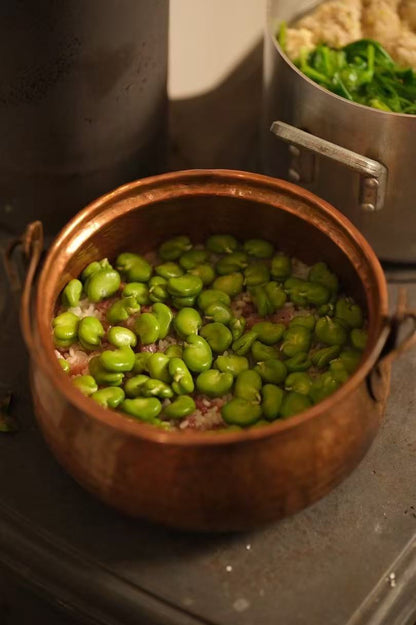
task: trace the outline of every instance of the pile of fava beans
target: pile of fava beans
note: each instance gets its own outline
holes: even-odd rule
[[[210,235],[203,244],[193,244],[188,236],[180,235],[163,242],[156,251],[145,255],[123,251],[111,264],[107,258],[90,263],[78,277],[71,279],[62,291],[52,323],[52,334],[59,363],[80,391],[105,408],[120,411],[128,417],[168,430],[192,429],[225,431],[263,425],[298,414],[329,396],[347,380],[359,365],[367,341],[366,320],[362,309],[341,287],[335,273],[322,261],[309,267],[277,249],[268,241],[261,239],[238,240],[230,234]]]

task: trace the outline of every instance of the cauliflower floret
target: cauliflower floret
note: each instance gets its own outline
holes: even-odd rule
[[[331,0],[318,6],[316,10],[311,14],[304,17],[297,24],[298,27],[308,29],[314,33],[316,41],[321,41],[335,47],[343,46],[362,37],[361,26],[361,4],[360,0]]]
[[[402,19],[408,26],[411,30],[416,31],[416,0],[402,0],[399,11]]]
[[[385,0],[375,0],[370,4],[363,8],[363,19],[362,23],[363,35],[376,40],[386,47],[397,39],[400,34],[401,28],[401,24],[399,16],[396,10],[390,3]]]
[[[299,57],[301,49],[306,49],[309,53],[316,45],[316,38],[313,32],[305,28],[288,28],[286,35],[286,52],[290,59],[295,60]]]

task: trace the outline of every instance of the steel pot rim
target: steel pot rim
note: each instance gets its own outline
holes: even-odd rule
[[[74,406],[87,417],[91,418],[112,429],[146,441],[179,447],[200,446],[205,447],[236,444],[243,444],[284,434],[326,413],[336,405],[341,406],[344,398],[362,385],[377,363],[385,341],[380,341],[382,330],[388,328],[388,301],[387,284],[380,264],[374,252],[363,236],[344,215],[324,200],[294,184],[267,176],[244,171],[220,169],[195,169],[168,173],[137,180],[122,186],[96,199],[78,213],[61,231],[51,245],[37,282],[34,314],[36,339],[29,346],[32,368],[40,366],[69,403]],[[367,349],[359,367],[349,380],[329,397],[296,416],[283,420],[278,420],[260,428],[252,428],[238,432],[163,432],[153,426],[130,419],[121,413],[101,407],[89,398],[82,395],[62,372],[54,353],[54,348],[47,319],[39,324],[39,314],[42,310],[42,286],[47,280],[54,254],[58,254],[66,238],[90,222],[93,216],[103,215],[112,209],[104,205],[132,190],[146,199],[145,206],[160,201],[160,197],[148,190],[162,189],[174,182],[177,186],[178,197],[184,197],[184,186],[198,180],[228,183],[246,183],[248,189],[258,186],[279,192],[283,191],[310,201],[321,210],[322,215],[333,220],[351,237],[359,244],[367,261],[373,270],[380,299],[379,315],[381,319],[380,332],[372,347]],[[294,208],[286,207],[287,211],[299,215]],[[245,197],[244,191],[240,189],[237,197]],[[137,205],[127,208],[126,212],[137,209]],[[228,195],[236,193],[229,187]],[[27,335],[23,324],[24,333],[27,341]]]
[[[269,0],[267,11],[267,23],[266,34],[270,37],[277,52],[283,60],[297,76],[311,86],[315,88],[323,94],[347,105],[353,106],[359,110],[366,110],[378,115],[382,118],[391,117],[399,118],[416,119],[416,114],[399,113],[392,111],[384,111],[377,109],[349,100],[330,91],[321,86],[300,71],[292,61],[285,53],[281,47],[273,31],[273,20],[275,23],[276,19],[272,14],[271,3]]]

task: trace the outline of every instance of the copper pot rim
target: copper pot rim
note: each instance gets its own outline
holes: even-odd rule
[[[55,256],[70,237],[94,218],[111,212],[111,202],[135,191],[139,196],[175,183],[178,189],[178,198],[186,196],[185,185],[196,181],[232,183],[248,183],[248,189],[268,187],[272,191],[283,192],[310,202],[326,217],[336,222],[361,249],[374,274],[380,298],[379,314],[382,320],[381,329],[388,324],[388,300],[387,285],[382,268],[372,248],[363,236],[343,214],[327,202],[314,194],[290,182],[260,174],[238,170],[218,169],[191,169],[152,176],[127,183],[94,200],[72,218],[56,237],[50,248],[39,276],[35,304],[35,316],[39,337],[34,348],[32,367],[40,365],[70,404],[75,406],[89,418],[93,418],[113,430],[150,442],[183,447],[200,446],[204,447],[245,443],[287,433],[330,411],[334,406],[339,404],[363,382],[376,364],[382,348],[377,341],[367,349],[360,367],[340,388],[329,397],[298,415],[285,420],[278,420],[262,427],[233,432],[198,431],[170,432],[161,431],[153,426],[131,419],[121,413],[101,407],[89,398],[82,395],[62,372],[55,356],[48,321],[38,322],[42,311],[41,288],[47,279]],[[160,196],[151,194],[146,205],[160,202]],[[291,206],[283,209],[302,217]],[[237,197],[249,197],[241,188]],[[127,207],[126,211],[136,210],[137,206]],[[208,191],[199,193],[206,196]]]

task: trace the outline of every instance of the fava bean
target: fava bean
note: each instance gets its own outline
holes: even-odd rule
[[[195,334],[193,334],[187,337],[184,347],[183,355],[183,359],[188,368],[195,373],[199,373],[210,368],[212,363],[212,354],[210,346],[204,338]]]
[[[347,341],[347,332],[343,325],[338,321],[329,317],[323,317],[317,321],[315,329],[315,334],[319,341],[325,344],[343,346]]]
[[[179,259],[179,263],[183,269],[188,270],[194,269],[197,266],[205,262],[208,256],[207,250],[202,249],[194,249],[183,253]]]
[[[63,313],[62,313],[54,318],[52,323],[53,329],[53,337],[55,346],[63,348],[71,346],[77,339],[77,335],[79,319],[74,313],[68,311]]]
[[[283,335],[285,328],[284,324],[278,323],[274,323],[266,321],[262,321],[264,322],[259,322],[253,325],[252,330],[257,334],[259,341],[267,345],[273,345],[279,342]]]
[[[70,366],[68,362],[63,358],[58,358],[58,362],[64,373],[69,373],[70,371]]]
[[[335,317],[342,322],[349,328],[362,328],[364,320],[362,311],[360,307],[350,298],[339,298],[336,303],[335,308]]]
[[[162,381],[167,383],[171,383],[171,376],[169,372],[169,367],[171,360],[167,355],[162,352],[151,353],[151,357],[147,360],[146,365],[148,371],[151,377]]]
[[[215,289],[207,289],[202,291],[198,297],[198,305],[201,310],[205,312],[212,304],[216,304],[220,303],[228,307],[230,306],[231,300],[228,294],[223,291]]]
[[[262,259],[271,258],[274,252],[273,245],[269,242],[265,240],[261,239],[250,239],[245,241],[243,246],[245,251],[251,256]]]
[[[217,277],[213,283],[213,288],[217,290],[223,291],[231,297],[235,297],[237,295],[241,292],[243,288],[244,278],[242,273],[238,272],[236,272],[226,275]]]
[[[345,367],[343,362],[339,358],[334,360],[330,362],[329,370],[336,381],[342,384],[346,382],[350,376]]]
[[[316,319],[311,313],[310,315],[297,315],[289,322],[289,327],[302,326],[306,328],[311,331],[315,329]]]
[[[309,393],[312,400],[315,404],[318,403],[324,399],[329,396],[339,388],[340,384],[339,382],[335,380],[331,372],[327,371],[317,378],[313,380],[311,388]]]
[[[200,334],[209,344],[213,352],[221,353],[228,349],[232,342],[232,333],[223,323],[214,322],[206,325],[201,328]]]
[[[195,296],[191,296],[189,297],[173,297],[172,300],[172,304],[176,309],[180,310],[180,309],[188,307],[189,308],[194,306],[195,304],[196,297]]]
[[[178,259],[183,253],[191,249],[192,245],[190,240],[188,236],[181,235],[172,238],[164,242],[159,248],[159,255],[162,259],[166,261],[170,261]]]
[[[361,351],[351,348],[346,348],[340,353],[339,358],[350,375],[355,372],[358,367],[362,357]]]
[[[291,259],[287,256],[283,254],[278,254],[273,257],[271,264],[271,274],[274,280],[283,281],[287,279],[291,275],[292,269],[292,264]]]
[[[234,397],[221,408],[222,419],[229,425],[235,425],[243,427],[247,427],[254,424],[261,418],[262,410],[258,403],[253,403],[241,397]]]
[[[245,370],[249,370],[249,363],[248,359],[243,356],[229,355],[222,355],[217,357],[214,366],[222,372],[231,373],[235,377],[240,373]]]
[[[234,393],[235,396],[246,400],[250,402],[255,402],[259,403],[261,400],[260,392],[262,387],[262,379],[260,375],[257,371],[248,369],[250,370],[244,370],[238,374],[235,384]]]
[[[191,374],[183,359],[175,357],[170,359],[168,367],[169,373],[172,379],[172,389],[177,395],[188,394],[194,392],[194,382]]]
[[[283,399],[280,411],[282,418],[287,418],[294,415],[298,414],[306,410],[311,407],[312,403],[309,398],[305,395],[298,393],[292,391],[286,394]]]
[[[82,282],[77,279],[71,279],[65,287],[62,293],[62,305],[69,307],[76,307],[79,303],[81,296],[83,288]]]
[[[153,272],[153,268],[144,258],[139,255],[128,252],[126,252],[119,255],[116,260],[116,269],[124,274],[128,282],[147,282],[150,278]]]
[[[113,386],[119,386],[123,383],[124,373],[120,372],[112,372],[105,369],[101,363],[100,356],[97,356],[92,358],[89,362],[89,371],[96,381],[98,385]]]
[[[136,346],[137,342],[137,338],[135,334],[130,330],[122,326],[113,326],[108,330],[107,337],[108,342],[113,345],[117,347],[125,347],[127,346],[132,347]]]
[[[279,358],[279,349],[275,346],[268,346],[257,340],[251,345],[251,353],[254,360],[257,363],[271,359]]]
[[[91,395],[91,399],[92,399],[103,407],[116,409],[125,398],[124,392],[121,388],[117,387],[107,387],[96,391],[96,392]]]
[[[115,294],[119,288],[121,282],[119,273],[116,270],[108,268],[110,269],[101,269],[93,273],[88,279],[85,285],[85,290],[88,298],[91,302],[96,303]]]
[[[143,313],[138,317],[136,318],[135,323],[134,329],[137,335],[139,336],[141,344],[146,345],[154,343],[158,340],[160,328],[159,323],[155,315],[151,313]]]
[[[215,271],[211,265],[207,263],[197,265],[193,268],[187,271],[190,273],[197,276],[201,279],[204,286],[208,286],[215,280],[216,276]]]
[[[81,375],[73,378],[72,379],[73,384],[86,396],[90,396],[98,390],[98,387],[95,379],[90,375]]]
[[[147,371],[147,364],[149,359],[151,355],[151,352],[140,352],[135,354],[135,363],[133,368],[133,372],[136,373],[141,373],[145,371]]]
[[[232,319],[232,312],[229,307],[222,303],[218,302],[212,304],[205,309],[205,316],[208,320],[220,323],[227,324],[231,323]]]
[[[360,351],[364,351],[368,340],[368,335],[366,331],[362,329],[356,329],[351,330],[350,339],[352,344],[356,349]]]
[[[231,390],[234,380],[232,373],[222,372],[216,369],[210,369],[199,374],[196,380],[196,386],[200,392],[210,397],[220,397],[226,394]]]
[[[130,347],[126,346],[115,350],[105,350],[99,355],[100,362],[104,369],[110,372],[125,372],[132,371],[135,363],[135,355],[133,351]]]
[[[181,338],[185,338],[192,334],[197,334],[199,330],[202,325],[202,321],[201,317],[199,313],[196,309],[185,307],[180,310],[175,317],[173,321],[173,325],[177,333]]]
[[[281,384],[285,380],[287,373],[287,368],[283,362],[275,358],[261,362],[255,366],[254,370],[259,373],[262,379],[266,382],[274,384]]]
[[[202,280],[198,276],[191,274],[186,274],[176,278],[169,279],[167,287],[170,294],[176,297],[186,297],[197,296],[202,289],[203,285]]]
[[[127,379],[124,385],[124,392],[129,398],[133,398],[138,397],[142,394],[142,390],[146,382],[150,379],[148,375],[140,374]]]
[[[292,357],[302,352],[306,352],[309,350],[312,338],[311,331],[302,326],[295,326],[293,327],[289,327],[284,333],[284,341],[281,348],[286,357]]]
[[[143,283],[137,282],[128,282],[125,286],[122,292],[123,299],[128,297],[132,296],[138,304],[143,305],[150,305],[149,290],[148,285]]]
[[[169,297],[168,288],[168,283],[167,279],[160,276],[153,276],[149,281],[149,297],[150,301],[155,303],[160,302],[165,302]]]
[[[282,389],[274,384],[265,384],[262,389],[262,401],[261,406],[262,412],[265,418],[269,421],[276,420],[279,416],[281,406],[283,401],[284,393]]]
[[[101,340],[105,333],[104,329],[100,321],[96,317],[88,316],[80,320],[78,327],[78,338],[82,346],[87,350],[96,350],[101,344]]]
[[[267,297],[270,303],[273,308],[273,312],[283,307],[287,300],[286,294],[282,288],[277,282],[271,281],[264,285],[264,289]]]
[[[233,317],[228,321],[223,321],[223,323],[227,323],[231,331],[234,342],[241,337],[244,331],[246,325],[246,321],[244,317]]]
[[[216,265],[216,270],[219,275],[226,275],[231,273],[238,272],[244,269],[248,266],[248,257],[246,253],[241,251],[237,251],[226,255],[219,260]]]
[[[167,262],[162,264],[155,267],[156,274],[168,280],[173,277],[177,277],[182,276],[184,272],[182,268],[176,263],[172,261]]]
[[[117,324],[128,319],[130,315],[132,315],[140,311],[140,305],[137,301],[134,296],[128,296],[114,302],[110,307],[107,312],[106,316],[108,321],[112,324]]]
[[[293,391],[300,394],[305,395],[309,395],[312,385],[312,381],[310,377],[307,373],[303,372],[293,372],[288,375],[285,380],[285,389],[288,391]]]
[[[206,246],[208,250],[214,253],[219,254],[227,253],[228,254],[235,251],[238,246],[237,240],[233,236],[224,234],[226,235],[213,235],[208,238],[206,242]]]
[[[193,398],[188,395],[183,395],[178,397],[171,403],[167,405],[164,409],[164,414],[167,418],[172,419],[182,419],[190,415],[196,410],[196,406]]]
[[[94,261],[87,265],[87,266],[83,271],[81,275],[81,279],[84,283],[95,273],[101,269],[113,269],[107,258],[104,258],[99,261]]]
[[[233,342],[232,347],[233,350],[237,355],[242,356],[246,355],[250,350],[254,342],[257,338],[257,333],[252,330],[245,333],[240,338]]]
[[[183,352],[183,348],[181,345],[177,344],[172,344],[165,350],[165,354],[170,358],[182,358]]]
[[[267,283],[270,279],[270,273],[268,267],[264,263],[260,262],[252,263],[244,270],[244,280],[245,284],[249,287],[260,285]]]
[[[323,348],[315,352],[311,357],[312,362],[316,367],[320,368],[324,368],[328,366],[329,362],[335,358],[339,355],[341,349],[339,345],[334,345],[329,347]]]
[[[173,320],[173,314],[170,308],[163,303],[158,302],[153,304],[152,310],[152,314],[157,319],[159,326],[158,339],[164,339],[169,332],[172,320]]]
[[[260,316],[266,316],[272,314],[275,310],[275,306],[269,298],[266,291],[266,286],[258,286],[249,288],[250,293],[254,304]]]
[[[120,403],[120,408],[121,410],[131,416],[145,422],[152,422],[160,413],[162,409],[162,403],[155,397],[145,398],[139,397],[134,399],[126,399]]]
[[[338,279],[336,275],[330,271],[325,262],[319,262],[314,265],[311,268],[308,275],[308,281],[321,284],[328,288],[331,294],[335,294],[338,290]]]
[[[155,396],[164,399],[173,397],[173,391],[170,386],[166,383],[158,379],[153,378],[146,381],[143,385],[141,389],[141,394],[145,397],[153,397]]]
[[[300,352],[295,355],[285,360],[284,362],[289,372],[306,371],[311,367],[312,363],[309,357],[307,352]]]

